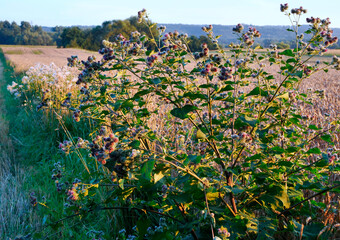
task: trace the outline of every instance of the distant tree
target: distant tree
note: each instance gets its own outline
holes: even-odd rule
[[[61,38],[61,46],[65,48],[66,47],[81,47],[84,40],[84,32],[78,27],[71,27],[69,28],[65,28],[60,36]]]
[[[282,41],[278,43],[276,43],[278,49],[287,49],[291,47],[290,44],[286,43]]]
[[[190,36],[188,40],[188,44],[190,51],[194,52],[201,51],[202,49],[202,44],[205,43],[207,44],[209,49],[211,50],[215,50],[217,49],[215,44],[207,37],[202,35],[198,38],[195,36]]]

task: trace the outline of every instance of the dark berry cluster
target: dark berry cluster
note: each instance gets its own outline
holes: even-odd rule
[[[71,141],[65,140],[61,143],[59,143],[59,149],[60,149],[65,153],[69,153],[70,150],[73,145]]]
[[[114,50],[111,48],[103,48],[99,50],[99,54],[103,55],[103,60],[108,61],[115,59]]]
[[[212,73],[216,73],[217,72],[217,68],[215,67],[214,66],[212,63],[207,63],[209,64],[206,64],[204,68],[201,70],[201,74],[204,76],[206,76]]]
[[[91,155],[97,159],[100,163],[105,164],[108,158],[110,153],[113,152],[119,140],[118,139],[112,132],[108,134],[107,129],[106,127],[102,127],[98,136],[89,145],[91,153]]]
[[[148,131],[143,127],[141,126],[137,128],[134,128],[136,127],[130,128],[129,127],[128,131],[132,138],[133,137],[137,137],[142,135]]]
[[[142,9],[142,10],[138,12],[138,22],[141,23],[143,19],[146,15],[146,9]]]
[[[231,30],[238,33],[241,33],[244,28],[245,27],[241,24],[237,24],[236,27],[235,27]]]
[[[162,46],[159,53],[157,54],[161,56],[169,53],[169,51],[174,50],[186,50],[187,48],[187,46],[181,41],[184,40],[187,38],[187,34],[181,34],[177,31],[172,32],[166,33],[165,33],[161,39],[161,46]]]
[[[220,80],[227,80],[231,78],[232,78],[232,69],[229,67],[222,67],[220,72],[219,76],[218,76]]]
[[[312,72],[312,68],[308,66],[304,65],[306,66],[303,66],[304,75],[305,73],[308,77]]]
[[[152,67],[157,59],[158,59],[158,55],[154,54],[155,55],[148,56],[146,60],[147,65],[148,67]]]
[[[161,26],[157,28],[160,34],[164,33],[166,29],[166,27],[162,25],[163,26]]]
[[[133,165],[133,158],[132,160],[129,156],[131,155],[130,151],[125,151],[121,149],[117,150],[116,150],[110,153],[110,157],[107,162],[106,166],[109,170],[113,171],[117,174],[118,178],[123,178],[127,176],[128,172],[129,171],[130,171]]]
[[[331,23],[329,18],[324,19],[322,20],[319,18],[318,18],[311,17],[306,19],[307,23],[309,23],[312,25],[313,29],[317,30],[320,32],[320,36],[324,38],[324,43],[325,47],[327,47],[338,42],[338,37],[333,37],[333,30],[330,29],[329,26]]]
[[[250,46],[254,44],[254,38],[259,38],[261,35],[257,29],[253,27],[249,27],[249,30],[245,33],[242,35],[243,40],[246,45]]]
[[[287,10],[288,10],[289,6],[288,7],[288,3],[284,3],[286,4],[280,4],[280,11],[283,12]]]
[[[222,59],[221,56],[217,55],[219,54],[213,54],[215,55],[210,55],[210,59],[214,62],[218,64],[220,64]]]
[[[207,33],[211,32],[213,28],[213,27],[214,26],[210,25],[206,27],[202,27],[202,30]]]
[[[77,122],[81,121],[80,120],[81,111],[77,109],[73,111],[73,119]]]
[[[77,84],[83,83],[90,79],[94,76],[95,72],[101,68],[102,64],[100,61],[94,61],[96,60],[94,56],[90,56],[87,61],[82,60],[81,62],[84,66],[84,70],[78,75],[78,79],[76,83]]]
[[[68,58],[67,57],[68,64],[66,64],[70,67],[72,67],[77,66],[77,65],[79,62],[78,56],[72,56]]]
[[[291,13],[293,14],[300,15],[304,13],[304,14],[307,13],[307,9],[305,9],[301,6],[302,7],[298,8],[291,9]]]
[[[195,52],[194,54],[194,58],[197,59],[204,57],[207,57],[209,54],[209,49],[207,44],[205,43],[203,43],[201,47],[202,47],[202,51],[198,53],[199,52]]]

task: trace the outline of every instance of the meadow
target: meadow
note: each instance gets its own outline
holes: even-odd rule
[[[1,193],[0,212],[0,232],[5,239],[212,239],[338,239],[340,232],[339,166],[340,132],[340,91],[339,50],[324,51],[327,41],[335,41],[331,34],[328,20],[311,22],[311,38],[306,43],[297,36],[298,49],[255,49],[253,40],[261,35],[254,28],[244,29],[239,23],[233,31],[240,36],[240,43],[230,48],[211,51],[203,43],[201,52],[191,53],[186,44],[186,36],[175,33],[165,33],[161,27],[159,43],[133,31],[129,39],[119,34],[114,42],[103,41],[103,47],[98,53],[75,49],[59,49],[51,47],[1,46],[3,54],[1,61],[4,67],[1,86],[2,116],[0,125],[2,158]],[[144,10],[138,13],[138,19],[149,29],[153,28]],[[213,42],[218,41],[211,26],[202,28]],[[289,17],[299,17],[305,9],[294,9]],[[146,47],[155,44],[155,51]],[[283,13],[289,6],[281,5]]]

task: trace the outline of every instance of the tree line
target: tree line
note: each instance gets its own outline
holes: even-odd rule
[[[137,31],[150,37],[154,36],[158,40],[160,36],[156,24],[150,29],[146,26],[138,23],[137,17],[131,17],[125,20],[121,20],[105,21],[101,26],[97,26],[93,28],[89,29],[82,29],[79,27],[75,27],[65,28],[58,39],[57,46],[66,48],[69,47],[82,48],[90,50],[97,50],[101,47],[101,43],[103,39],[110,41],[114,41],[114,39],[118,34],[122,34],[125,38],[129,38],[131,32]],[[193,51],[200,51],[202,43],[207,43],[210,49],[215,49],[216,47],[211,41],[208,37],[204,36],[190,36],[188,40],[189,44],[189,48]]]
[[[115,20],[102,22],[102,25],[91,28],[84,28],[76,26],[68,27],[57,26],[50,29],[50,31],[46,31],[40,26],[34,25],[33,27],[29,22],[23,21],[19,25],[15,22],[10,23],[9,21],[0,21],[0,44],[11,45],[55,45],[61,48],[81,48],[96,51],[102,47],[102,40],[113,41],[118,34],[121,34],[128,39],[131,32],[137,31],[150,37],[153,35],[156,39],[159,38],[159,34],[156,23],[150,30],[144,25],[138,23],[137,17],[131,17],[125,20]],[[200,51],[202,43],[207,43],[210,49],[215,49],[214,44],[206,36],[189,36],[189,46],[192,51]]]
[[[124,35],[124,37],[129,38],[131,32],[137,31],[150,37],[153,35],[156,39],[160,38],[156,23],[150,30],[143,24],[139,24],[137,17],[131,17],[124,20],[118,20],[106,21],[98,26],[85,28],[76,26],[68,27],[57,26],[50,29],[46,32],[42,26],[32,25],[28,22],[22,21],[19,26],[16,22],[0,21],[0,44],[13,45],[55,45],[61,48],[81,48],[96,51],[102,47],[102,40],[106,40],[113,41],[118,34]],[[191,51],[200,51],[202,43],[207,43],[210,50],[213,50],[217,47],[211,42],[209,38],[203,35],[201,28],[197,25],[171,24],[166,24],[167,31],[173,31],[177,28],[180,33],[189,33],[188,44]],[[267,26],[260,27],[263,34],[261,39],[256,42],[264,47],[268,47],[272,44],[276,44],[280,48],[295,47],[295,41],[288,38],[284,39],[280,39],[277,35],[277,31],[281,31],[285,30],[283,26]],[[223,32],[220,43],[223,47],[228,46],[229,43],[237,41],[237,37],[231,34],[231,28],[229,34],[227,34],[229,26],[218,25],[214,27],[215,34]],[[331,48],[339,48],[339,45],[335,45]]]
[[[28,22],[24,21],[23,20],[19,26],[16,22],[0,21],[0,44],[13,45],[54,45],[56,41],[55,37],[57,37],[54,32],[48,33],[41,28],[43,27],[35,25],[33,26]]]

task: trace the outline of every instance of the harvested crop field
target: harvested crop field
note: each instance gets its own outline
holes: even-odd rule
[[[3,51],[7,60],[9,60],[15,67],[15,71],[20,72],[25,71],[29,69],[29,67],[33,66],[39,63],[47,65],[54,63],[59,67],[67,65],[67,58],[75,54],[81,60],[85,59],[92,54],[97,57],[101,56],[97,53],[81,49],[66,48],[58,48],[54,46],[18,46],[0,45],[0,47]]]

